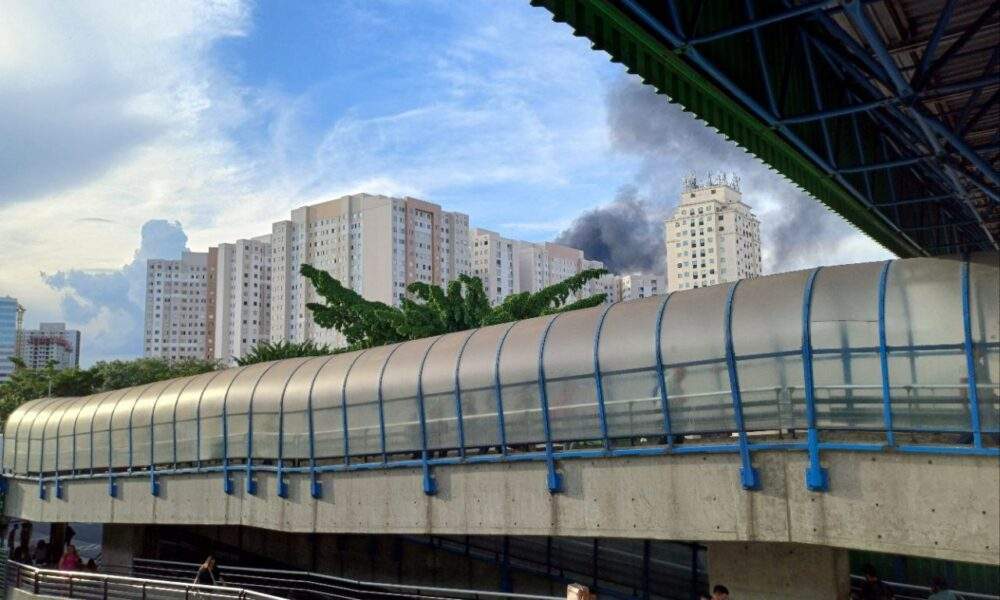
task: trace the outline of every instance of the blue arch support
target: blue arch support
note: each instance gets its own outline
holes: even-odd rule
[[[802,323],[802,356],[807,427],[807,447],[809,462],[805,475],[806,488],[812,491],[827,491],[829,486],[827,469],[822,468],[820,460],[819,438],[816,422],[813,363],[813,351],[811,337],[811,306],[815,281],[822,267],[818,267],[811,272],[805,285],[803,296]]]
[[[230,495],[233,493],[233,482],[229,475],[228,431],[227,404],[230,391],[232,386],[235,381],[248,367],[244,367],[235,373],[227,385],[223,400],[221,414],[222,448],[223,446],[223,459],[221,472],[223,476],[223,488],[225,494]]]
[[[378,386],[378,405],[379,417],[382,463],[387,465],[388,461],[388,454],[387,450],[385,421],[383,391],[383,381],[386,368],[393,355],[406,342],[399,342],[390,351],[384,360],[379,373]]]
[[[462,401],[461,395],[460,374],[461,363],[466,347],[471,339],[479,329],[473,329],[467,337],[463,341],[457,355],[454,373],[455,406],[458,448],[460,458],[464,460],[466,456]]]
[[[276,478],[276,492],[279,498],[287,498],[288,492],[288,488],[287,483],[284,479],[284,462],[283,458],[284,426],[284,402],[288,387],[291,381],[300,368],[312,361],[310,360],[304,360],[294,368],[287,378],[283,387],[279,402],[278,428],[277,445]],[[252,454],[248,452],[248,456],[252,458]]]
[[[599,346],[604,323],[608,313],[617,302],[612,302],[606,306],[599,316],[595,329],[593,348],[593,364],[598,415],[600,424],[600,429],[602,440],[602,445],[605,450],[610,450],[609,431],[606,410],[602,376],[600,364],[599,351]]]
[[[967,370],[967,381],[972,434],[974,448],[983,448],[976,369],[971,327],[971,317],[970,263],[967,256],[962,264],[961,276],[964,343],[964,348]]]
[[[307,402],[308,439],[309,459],[310,489],[311,498],[320,499],[323,493],[322,484],[317,477],[315,445],[315,425],[313,411],[313,392],[316,381],[319,375],[337,355],[332,355],[318,368],[311,381],[308,393]],[[279,427],[279,472],[278,476],[279,482],[279,497],[282,490],[287,491],[287,486],[282,486],[281,479],[281,469],[283,469],[284,420],[284,395],[282,399],[281,414],[282,423]]]
[[[505,417],[503,408],[502,389],[500,371],[500,363],[501,353],[505,342],[510,332],[517,323],[516,320],[506,329],[498,342],[496,352],[494,363],[494,383],[498,422],[498,431],[501,455],[506,457],[508,452],[506,437]]]
[[[343,432],[343,443],[344,467],[348,468],[350,465],[349,420],[348,415],[347,394],[346,390],[350,375],[357,362],[372,349],[367,348],[355,356],[345,373],[341,388],[341,412]],[[313,446],[312,452],[314,457],[315,455]],[[315,437],[311,437],[312,443]]]
[[[563,313],[557,313],[547,323],[540,340],[538,358],[538,376],[539,392],[543,429],[545,440],[545,451],[548,474],[547,480],[549,493],[558,493],[562,491],[562,476],[557,472],[553,445],[544,367],[544,355],[547,338],[552,326]]]
[[[673,450],[674,445],[668,400],[668,390],[665,377],[661,338],[663,320],[668,303],[674,292],[669,292],[662,302],[657,315],[654,331],[654,356],[661,406],[664,433],[668,450]]]
[[[423,375],[426,362],[430,352],[437,343],[444,336],[439,336],[429,344],[422,357],[418,373],[417,394],[418,410],[421,438],[421,463],[423,478],[423,490],[426,495],[435,495],[437,492],[437,483],[433,476],[429,464],[427,432],[423,384]]]
[[[895,446],[891,400],[890,376],[888,362],[888,351],[885,308],[887,281],[892,260],[884,262],[879,276],[877,309],[879,353],[881,376],[883,415],[883,426],[885,431],[887,446]]]
[[[254,402],[259,384],[269,371],[279,363],[273,361],[261,374],[255,382],[250,395],[247,417],[248,421],[247,428],[247,437],[245,467],[245,492],[251,495],[256,495],[257,489],[256,481],[254,477],[253,460],[253,444],[254,430],[253,426],[254,406]]]
[[[158,496],[160,492],[160,485],[156,475],[155,448],[156,444],[155,431],[155,423],[156,409],[163,394],[171,385],[167,385],[157,396],[150,411],[149,436],[149,468],[150,490],[151,495]],[[182,394],[198,376],[196,375],[189,378],[174,397],[174,411]]]
[[[760,489],[760,480],[758,471],[752,466],[751,456],[744,419],[741,394],[732,335],[732,312],[735,294],[741,281],[737,281],[730,287],[725,309],[724,327],[725,355],[730,384],[735,423],[739,438],[739,451],[742,465],[740,472],[742,487],[747,490],[755,490]]]

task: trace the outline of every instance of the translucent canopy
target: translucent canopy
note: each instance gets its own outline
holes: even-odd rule
[[[921,432],[1000,432],[1000,281],[997,254],[980,254],[969,259],[929,258],[841,266],[782,274],[570,312],[343,354],[263,363],[77,398],[46,398],[22,404],[7,418],[2,449],[4,472],[18,474],[83,473],[251,462],[320,464],[410,460],[421,452],[519,447],[737,431],[735,412],[741,409],[747,431],[805,429],[808,397],[814,402],[815,426],[829,436],[838,431],[881,430],[888,409],[895,430]],[[803,351],[804,340],[811,340],[811,360]],[[806,369],[811,370],[812,388],[807,390]]]

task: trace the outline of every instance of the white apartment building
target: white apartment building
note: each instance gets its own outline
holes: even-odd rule
[[[761,272],[760,225],[750,206],[742,202],[738,177],[709,177],[707,184],[700,185],[692,174],[685,179],[679,206],[665,224],[667,291],[688,289],[759,276]]]
[[[548,286],[559,282],[584,270],[586,265],[603,264],[598,261],[586,261],[581,250],[560,245],[549,242],[539,243],[521,242],[518,252],[520,291],[536,292]]]
[[[625,301],[665,294],[667,294],[666,277],[657,275],[632,274],[620,276],[620,300]]]
[[[290,219],[272,224],[271,265],[272,272],[270,340],[313,341],[335,347],[343,344],[340,332],[316,326],[306,305],[320,300],[307,280],[299,274],[300,265],[306,263],[325,271],[367,299],[397,305],[406,294],[406,287],[414,281],[442,285],[471,270],[468,215],[443,211],[439,205],[412,198],[394,198],[380,195],[356,194],[293,210]]]
[[[184,251],[180,260],[152,259],[147,261],[144,351],[145,357],[156,357],[172,360],[213,358],[210,324],[214,321],[215,309],[215,263],[209,261],[210,252],[199,253]]]
[[[20,357],[28,368],[35,369],[45,369],[51,360],[55,370],[79,367],[81,333],[77,330],[67,330],[64,322],[50,323],[42,322],[37,330],[24,330],[20,350]]]
[[[520,242],[505,238],[492,231],[477,228],[471,233],[472,243],[471,255],[472,265],[471,274],[481,280],[491,304],[496,305],[502,303],[509,295],[520,292],[519,251]]]
[[[235,364],[235,359],[243,357],[259,343],[269,342],[271,333],[271,269],[272,251],[270,234],[249,239],[242,239],[235,242],[221,244],[217,247],[214,327],[208,330],[214,339],[213,357],[228,364]]]

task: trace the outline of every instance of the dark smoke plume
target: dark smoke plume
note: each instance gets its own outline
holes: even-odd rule
[[[589,211],[574,220],[571,226],[556,238],[555,242],[583,250],[588,259],[601,260],[611,272],[624,274],[634,272],[663,273],[664,264],[663,207],[639,198],[636,186],[622,186],[612,203]]]
[[[618,80],[609,91],[606,101],[612,148],[640,159],[640,167],[631,185],[622,188],[613,202],[584,214],[558,236],[557,241],[583,249],[588,258],[603,260],[612,271],[640,270],[663,273],[662,221],[678,203],[683,175],[694,170],[700,179],[708,172],[733,172],[741,177],[744,198],[761,220],[763,266],[765,273],[779,272],[821,264],[833,264],[886,257],[887,253],[854,229],[837,215],[796,187],[789,181],[703,123],[629,76]]]

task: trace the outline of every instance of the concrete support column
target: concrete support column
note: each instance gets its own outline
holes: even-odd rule
[[[754,543],[722,542],[707,544],[709,581],[712,587],[718,584],[726,586],[735,600],[798,600],[805,598],[820,600],[847,600],[850,596],[849,559],[847,550],[820,546],[786,543]]]
[[[146,526],[140,525],[105,524],[103,528],[102,541],[102,561],[99,569],[104,573],[115,574],[130,574],[133,558],[142,557],[146,533]]]

